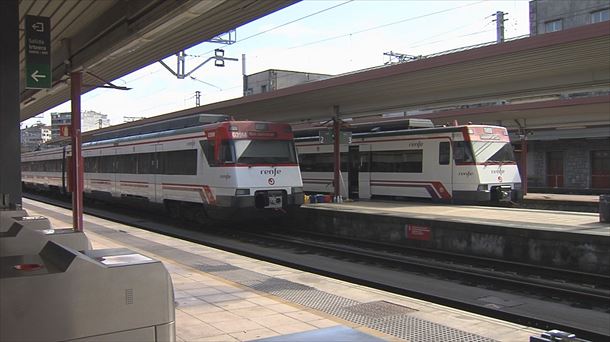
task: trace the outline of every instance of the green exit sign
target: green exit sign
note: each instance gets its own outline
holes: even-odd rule
[[[320,144],[333,144],[334,142],[334,134],[333,132],[329,130],[330,131],[319,131],[319,140]],[[340,144],[351,144],[352,142],[352,133],[350,132],[342,132],[344,131],[340,132],[340,138],[339,140]]]
[[[50,18],[46,17],[34,16],[25,16],[25,68],[26,88],[31,89],[38,89],[51,88],[52,83],[51,66],[51,61]]]

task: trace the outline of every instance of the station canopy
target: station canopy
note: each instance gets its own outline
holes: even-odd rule
[[[236,28],[244,24],[295,3],[295,0],[206,0],[184,0],[178,1],[156,0],[134,1],[112,0],[48,1],[36,0],[19,0],[20,29],[20,120],[26,120],[70,99],[69,71],[83,71],[83,93],[93,89],[171,55]],[[49,17],[51,24],[51,56],[52,88],[41,90],[25,89],[25,70],[24,28],[26,15]]]
[[[406,117],[431,119],[436,124],[453,124],[453,121],[504,125],[510,130],[525,128],[543,130],[586,128],[596,136],[608,136],[610,132],[608,113],[610,106],[610,21],[567,30],[441,54],[410,62],[373,68],[286,88],[205,105],[121,125],[126,126],[137,125],[199,113],[223,113],[242,120],[265,120],[291,123],[297,129],[319,125],[336,115],[335,109],[338,105],[339,117],[354,123],[365,123],[369,121],[399,121]],[[101,131],[115,129],[111,126]]]

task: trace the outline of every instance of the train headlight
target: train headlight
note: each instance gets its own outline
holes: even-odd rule
[[[250,189],[236,189],[235,194],[237,196],[243,196],[250,195]]]
[[[487,191],[488,189],[488,184],[480,184],[479,186],[478,184],[477,191]]]
[[[514,189],[516,190],[520,190],[522,188],[522,184],[520,183],[515,183],[513,186]]]
[[[292,192],[293,194],[298,193],[303,193],[303,187],[292,187]]]

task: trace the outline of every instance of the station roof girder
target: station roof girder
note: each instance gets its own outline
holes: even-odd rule
[[[69,87],[67,83],[67,75],[69,71],[85,70],[100,78],[99,79],[87,73],[83,75],[84,93],[104,84],[102,80],[111,81],[171,55],[277,10],[293,4],[296,0],[268,0],[264,1],[248,0],[181,0],[177,1],[155,0],[103,0],[55,1],[21,0],[19,5],[20,24],[23,29],[25,15],[31,15],[51,17],[51,40],[53,88],[43,90],[25,90],[25,64],[24,33],[20,33],[20,86],[21,120],[27,119],[69,100]]]
[[[220,112],[232,115],[239,119],[264,120],[295,122],[306,120],[322,120],[333,116],[332,105],[339,105],[341,117],[355,117],[388,112],[479,101],[496,100],[595,89],[610,89],[610,21],[558,32],[551,33],[400,64],[382,67],[260,94],[224,101],[170,114],[168,116],[178,116],[196,112]]]
[[[501,124],[513,129],[517,127],[516,119],[539,128],[547,129],[579,121],[583,124],[602,125],[609,120],[610,96],[605,95],[579,99],[552,98],[548,100],[526,103],[520,103],[503,100],[535,97],[568,92],[608,92],[610,88],[610,21],[458,52],[396,65],[379,67],[264,93],[209,104],[121,125],[132,126],[198,113],[219,113],[232,115],[237,120],[264,120],[297,123],[296,127],[326,120],[334,116],[333,105],[340,105],[340,116],[344,118],[380,118],[382,113],[417,111],[428,108],[455,107],[448,110],[436,110],[408,116],[415,118],[429,118],[437,124],[444,124],[454,120]],[[488,101],[503,104],[478,108],[466,105],[461,109],[460,104],[479,104]],[[116,129],[111,127],[101,131]]]

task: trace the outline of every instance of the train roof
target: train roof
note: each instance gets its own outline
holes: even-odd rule
[[[114,130],[97,133],[92,133],[90,141],[102,141],[133,136],[138,136],[167,131],[173,131],[185,128],[202,126],[208,124],[231,120],[230,116],[222,114],[196,114],[187,116],[136,126],[121,128]]]
[[[458,132],[462,132],[465,128],[472,127],[498,127],[500,126],[486,125],[475,125],[471,124],[467,125],[449,126],[444,126],[425,128],[404,128],[404,123],[402,126],[398,126],[393,125],[389,126],[367,127],[365,131],[361,126],[360,128],[355,130],[344,130],[347,131],[352,131],[352,138],[373,137],[378,137],[402,135],[416,135],[437,133]],[[304,131],[299,132],[299,136],[295,138],[295,141],[305,141],[317,139],[319,138],[319,133],[309,130],[307,135],[303,135]],[[319,130],[324,130],[322,126]]]

